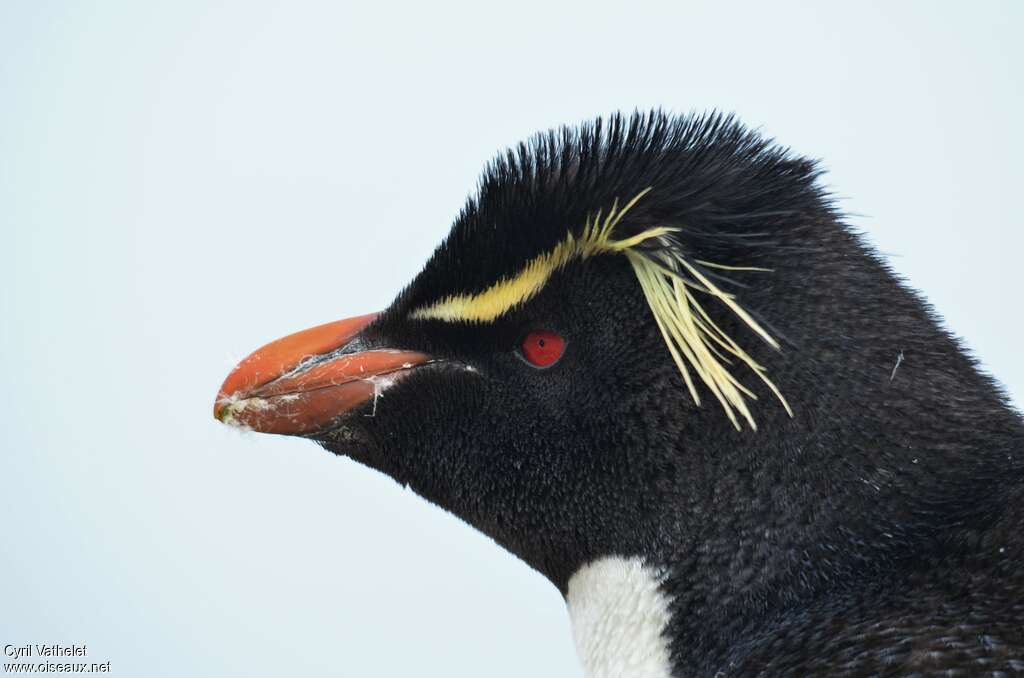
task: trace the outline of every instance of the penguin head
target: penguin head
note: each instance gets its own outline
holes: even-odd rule
[[[816,186],[816,167],[720,115],[675,117],[654,113],[591,123],[538,136],[493,162],[447,236],[418,275],[384,312],[328,324],[287,337],[256,351],[229,375],[216,400],[217,419],[259,431],[304,436],[388,475],[483,531],[564,589],[568,578],[580,565],[606,555],[650,554],[700,530],[715,510],[712,488],[749,458],[790,435],[800,412],[801,373],[781,321],[807,308],[801,233],[833,218],[827,199]]]

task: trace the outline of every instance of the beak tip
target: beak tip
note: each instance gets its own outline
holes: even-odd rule
[[[213,414],[214,418],[222,423],[227,423],[227,420],[230,415],[230,400],[222,390],[218,394],[213,407]]]

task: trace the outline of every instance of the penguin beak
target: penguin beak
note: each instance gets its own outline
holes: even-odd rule
[[[359,351],[359,334],[378,314],[369,314],[325,324],[292,334],[259,348],[238,364],[226,378],[217,395],[214,407],[214,417],[222,422],[261,432],[291,435],[308,435],[323,430],[335,419],[373,397],[380,379],[385,376],[390,381],[431,360],[426,354],[403,350],[379,349]]]

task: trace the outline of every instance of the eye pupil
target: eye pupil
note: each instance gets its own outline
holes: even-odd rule
[[[521,354],[528,363],[536,367],[548,367],[559,360],[564,350],[565,344],[564,338],[557,333],[549,330],[536,330],[529,333],[523,340],[521,347]]]

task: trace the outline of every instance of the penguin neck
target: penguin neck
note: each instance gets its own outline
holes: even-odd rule
[[[645,562],[658,568],[660,592],[672,611],[662,635],[668,639],[673,675],[712,675],[728,668],[739,647],[768,631],[789,611],[810,609],[838,595],[867,590],[873,582],[923,570],[953,554],[970,553],[982,534],[988,534],[1008,503],[1007,496],[1024,476],[1024,425],[961,354],[950,348],[945,364],[958,371],[957,407],[944,407],[919,386],[939,381],[917,355],[893,381],[885,374],[871,397],[846,407],[858,416],[842,416],[826,398],[811,400],[796,419],[773,418],[756,437],[726,439],[731,451],[690,431],[687,453],[695,460],[686,470],[699,480],[669,505],[691,507],[687,516],[676,510],[664,520],[674,532],[652,550]]]

